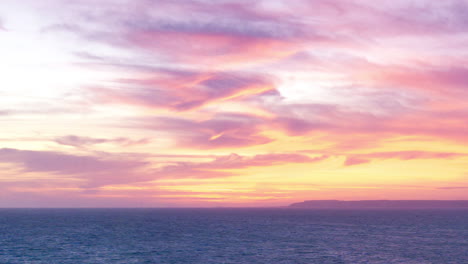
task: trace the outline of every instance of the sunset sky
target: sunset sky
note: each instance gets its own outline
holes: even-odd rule
[[[313,199],[468,199],[468,1],[464,0],[268,0],[262,1],[232,0],[0,0],[0,207],[158,207],[275,206]]]

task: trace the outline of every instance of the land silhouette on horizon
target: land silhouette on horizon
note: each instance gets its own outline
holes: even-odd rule
[[[402,209],[406,208],[411,209],[434,209],[438,208],[442,209],[459,208],[468,208],[468,200],[357,200],[353,201],[335,200],[306,200],[306,201],[290,204],[289,207],[296,208],[314,208],[318,209],[322,208],[327,209],[356,209],[375,208]]]

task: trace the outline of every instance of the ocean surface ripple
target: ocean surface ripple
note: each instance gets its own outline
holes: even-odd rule
[[[468,263],[468,210],[319,210],[280,208],[270,209],[239,209],[218,208],[214,209],[0,209],[0,264],[26,263],[30,264],[43,263],[51,264],[86,263],[217,263],[267,263],[271,264],[294,263],[337,263],[374,263],[390,264],[394,263],[415,264],[425,263],[456,264]]]

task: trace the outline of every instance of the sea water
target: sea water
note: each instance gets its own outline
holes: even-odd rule
[[[0,209],[0,264],[19,263],[75,263],[229,263],[320,263],[380,263],[385,264],[398,263],[413,264],[420,263],[461,264],[468,263],[468,210],[320,210],[283,208],[267,209],[239,209],[218,208],[214,209]]]

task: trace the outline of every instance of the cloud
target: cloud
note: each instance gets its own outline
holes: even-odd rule
[[[464,13],[468,8],[467,2],[461,1],[424,1],[410,2],[401,0],[379,3],[356,0],[345,1],[335,0],[320,0],[318,1],[300,0],[298,1],[289,1],[290,10],[295,10],[298,15],[314,15],[318,18],[322,19],[321,27],[327,29],[348,34],[354,34],[363,38],[434,35],[443,35],[459,33],[464,31],[468,23]]]
[[[148,79],[122,79],[114,81],[122,88],[113,89],[98,87],[90,88],[91,95],[98,102],[103,103],[126,104],[136,105],[153,108],[165,108],[177,111],[182,111],[191,110],[212,103],[219,103],[223,101],[240,99],[264,93],[275,89],[272,81],[264,76],[252,74],[228,72],[196,72],[172,70],[160,70],[151,74],[155,77]]]
[[[205,165],[210,168],[225,169],[236,169],[248,167],[259,166],[272,166],[281,164],[292,163],[312,163],[321,161],[327,159],[328,157],[327,155],[323,155],[318,157],[312,158],[306,155],[300,154],[264,154],[256,155],[252,157],[243,157],[234,153],[229,155],[216,158],[215,160],[208,164]]]
[[[371,100],[384,101],[385,97],[375,98],[373,93],[367,95],[365,91],[361,96],[370,96],[367,101],[370,106],[361,103],[355,107],[337,104],[297,103],[288,103],[281,99],[266,101],[260,104],[262,108],[276,116],[264,122],[268,122],[264,127],[281,131],[291,136],[320,135],[325,140],[335,142],[337,147],[353,145],[357,148],[373,145],[385,139],[401,136],[412,136],[422,138],[429,138],[449,140],[455,142],[466,142],[468,138],[468,132],[464,118],[466,111],[463,107],[463,103],[444,106],[455,109],[440,109],[434,108],[425,101],[420,102],[416,100],[402,101],[391,103],[380,108],[375,105]],[[393,95],[388,96],[395,99]],[[410,103],[420,103],[416,105]]]
[[[436,189],[443,190],[451,190],[464,189],[468,189],[468,186],[450,186],[446,187],[439,187]]]
[[[216,115],[209,119],[200,121],[196,121],[188,119],[169,117],[144,118],[131,121],[132,127],[136,127],[158,131],[167,133],[170,136],[174,137],[178,146],[184,148],[210,149],[217,148],[237,148],[265,144],[274,140],[261,134],[264,119],[258,117],[242,114],[229,114],[225,113]]]
[[[105,159],[101,157],[89,156],[82,156],[66,154],[58,152],[21,150],[15,149],[4,148],[0,150],[0,163],[10,163],[19,165],[24,172],[41,172],[52,173],[66,177],[75,177],[79,179],[83,179],[87,181],[87,186],[97,186],[112,183],[116,184],[121,183],[128,183],[149,180],[148,175],[136,173],[139,170],[145,168],[148,164],[147,162],[135,160],[113,159]]]
[[[433,92],[445,96],[466,96],[466,90],[465,88],[468,84],[468,69],[456,65],[450,66],[438,67],[434,66],[430,67],[400,67],[390,66],[384,67],[380,66],[373,70],[369,70],[370,81],[368,82],[380,85],[386,85],[401,89],[410,88],[418,90],[422,90],[428,92]]]
[[[199,163],[189,163],[183,162],[161,168],[156,174],[164,178],[212,178],[227,177],[237,175],[237,173],[229,171],[230,170],[241,169],[251,167],[265,167],[293,163],[314,163],[322,161],[328,158],[328,156],[324,155],[312,158],[306,155],[290,153],[279,153],[263,154],[252,156],[241,156],[232,152],[232,154],[218,157],[209,162]]]
[[[359,164],[369,163],[371,161],[368,159],[360,158],[350,156],[352,157],[347,157],[344,164],[346,166],[358,165]]]
[[[251,167],[265,167],[293,163],[315,163],[325,160],[329,157],[325,155],[312,158],[306,155],[290,153],[274,153],[251,156],[241,156],[233,153],[225,156],[218,156],[209,162],[173,162],[165,161],[170,164],[151,169],[151,165],[156,165],[140,159],[132,159],[127,155],[101,155],[109,157],[105,158],[98,156],[84,156],[72,155],[58,152],[9,149],[0,149],[0,163],[4,163],[18,165],[23,172],[50,173],[64,177],[60,180],[53,180],[62,187],[74,187],[73,182],[69,182],[69,178],[84,180],[84,184],[81,184],[79,188],[94,189],[100,186],[137,183],[167,178],[222,178],[237,175],[233,170]],[[30,186],[30,181],[15,186]],[[170,157],[166,155],[162,157]]]
[[[367,157],[376,158],[388,159],[389,158],[396,158],[404,160],[419,159],[441,159],[461,157],[468,155],[463,153],[441,152],[416,151],[398,151],[396,152],[380,152],[369,154],[368,153]]]
[[[108,139],[102,138],[82,137],[74,135],[66,135],[68,136],[58,137],[53,140],[59,144],[72,146],[77,147],[85,147],[97,144],[110,143],[119,145],[124,146],[128,146],[146,144],[150,143],[150,139],[146,138],[141,139],[137,140],[130,140],[132,139],[122,137],[118,138]]]
[[[309,42],[318,45],[332,45],[338,43],[350,41],[350,38],[331,34],[332,31],[323,31],[316,30],[315,26],[297,19],[294,13],[281,12],[277,9],[265,8],[266,4],[241,4],[237,2],[218,2],[188,1],[178,2],[158,1],[157,8],[154,3],[150,3],[146,1],[122,1],[122,2],[103,5],[95,5],[91,8],[85,4],[67,4],[69,13],[66,17],[71,19],[65,19],[49,27],[57,31],[72,32],[88,42],[105,44],[132,52],[149,54],[163,61],[197,65],[200,67],[226,65],[256,64],[262,61],[269,61],[282,58],[296,52],[304,44]]]
[[[330,140],[341,141],[336,145],[350,146],[351,138],[359,136],[364,146],[385,138],[406,135],[448,139],[458,142],[467,140],[462,114],[457,119],[451,110],[446,113],[452,120],[437,119],[445,110],[431,108],[427,103],[433,101],[433,95],[426,91],[436,92],[447,100],[455,100],[465,96],[466,70],[462,66],[432,65],[433,56],[425,54],[414,56],[423,62],[413,61],[409,55],[407,62],[395,63],[384,56],[374,56],[371,49],[367,55],[355,49],[357,44],[378,48],[380,42],[385,49],[388,41],[404,42],[415,38],[436,34],[443,38],[449,33],[458,35],[467,23],[460,11],[467,7],[452,1],[444,3],[395,1],[377,5],[360,1],[289,1],[276,3],[282,8],[263,2],[250,5],[228,1],[213,3],[194,1],[173,2],[159,0],[157,9],[147,1],[122,1],[107,8],[97,7],[90,10],[87,4],[73,4],[71,9],[73,21],[62,21],[63,30],[77,33],[88,41],[111,44],[132,52],[135,57],[150,58],[140,65],[133,65],[132,74],[115,80],[109,86],[97,85],[89,89],[91,100],[96,104],[125,104],[176,111],[195,111],[216,104],[233,101],[249,106],[263,100],[264,110],[276,116],[254,131],[258,137],[253,140],[253,135],[232,138],[224,134],[199,133],[200,139],[191,134],[184,144],[199,148],[209,148],[255,144],[269,141],[259,135],[261,131],[279,130],[291,136],[301,136],[313,133],[327,133]],[[329,105],[313,103],[299,105],[277,99],[281,96],[276,86],[281,83],[273,77],[281,64],[287,72],[291,65],[306,72],[337,75],[335,81],[342,84],[327,86],[327,90],[334,99]],[[81,53],[82,58],[97,62],[103,67],[131,67],[115,57],[110,61],[103,61],[104,56]],[[447,57],[435,49],[437,62]],[[249,67],[250,62],[263,64],[264,68]],[[315,17],[317,21],[312,22],[301,17]],[[225,71],[226,68],[240,68],[240,71]],[[157,68],[161,64],[169,65],[173,68]],[[312,79],[309,89],[313,90],[316,85]],[[242,66],[230,67],[240,61]],[[171,15],[160,10],[172,10]],[[148,65],[154,66],[151,73]],[[276,96],[276,100],[267,100]],[[203,142],[198,145],[191,142]]]
[[[468,156],[468,154],[463,153],[443,152],[414,151],[397,151],[395,152],[379,152],[364,154],[357,154],[348,156],[344,164],[346,166],[358,165],[359,164],[368,163],[376,159],[380,160],[385,159],[413,160],[414,159],[450,159],[460,157],[464,157]]]

